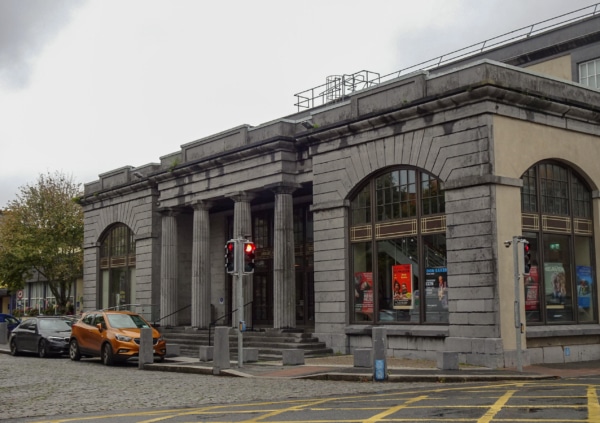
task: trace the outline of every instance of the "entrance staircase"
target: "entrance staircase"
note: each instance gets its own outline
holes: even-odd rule
[[[259,360],[264,361],[272,360],[276,361],[282,359],[282,350],[296,349],[303,350],[306,358],[333,355],[333,350],[316,338],[300,329],[257,329],[243,332],[243,347],[248,348],[258,348]],[[188,327],[160,327],[159,329],[168,344],[174,344],[179,345],[180,355],[186,357],[199,358],[200,346],[214,345],[215,328],[210,331],[210,344],[209,342],[209,329],[199,329]],[[229,334],[230,356],[233,358],[237,357],[238,339],[237,330],[232,329]]]

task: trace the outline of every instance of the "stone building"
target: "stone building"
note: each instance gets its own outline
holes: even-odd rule
[[[214,321],[235,327],[243,319],[249,328],[305,329],[340,353],[371,345],[372,327],[386,327],[390,355],[432,359],[438,351],[459,351],[461,361],[495,367],[513,366],[521,351],[525,363],[600,359],[600,326],[598,322],[597,266],[600,170],[600,16],[592,15],[495,45],[428,69],[382,77],[368,72],[329,78],[321,97],[310,90],[298,97],[298,113],[256,126],[241,126],[185,144],[156,163],[108,171],[84,187],[85,241],[84,302],[86,309],[138,304],[138,310],[164,325],[206,328]],[[224,268],[224,243],[238,237],[251,239],[258,247],[254,274],[243,277],[243,307],[236,309],[237,285]],[[515,254],[520,255],[517,235],[527,239],[526,268],[515,284]],[[523,324],[522,331],[515,323],[517,315]]]

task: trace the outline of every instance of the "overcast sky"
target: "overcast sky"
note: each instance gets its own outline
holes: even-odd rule
[[[128,165],[137,166],[159,161],[160,157],[179,150],[181,145],[242,124],[258,125],[295,112],[295,94],[324,83],[327,76],[367,70],[384,75],[501,34],[594,4],[594,0],[394,0],[289,1],[111,0],[0,0],[0,209],[15,199],[20,187],[35,184],[40,173],[60,171],[82,184],[97,180],[99,174]]]

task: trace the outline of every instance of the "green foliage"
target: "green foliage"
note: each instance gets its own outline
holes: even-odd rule
[[[73,199],[81,194],[79,184],[74,183],[72,179],[58,173],[40,175],[36,184],[22,186],[16,200],[11,201],[0,219],[0,280],[12,290],[21,289],[34,270],[48,281],[48,285],[58,304],[64,307],[69,298],[72,285],[77,278],[81,277],[83,269],[83,210]]]

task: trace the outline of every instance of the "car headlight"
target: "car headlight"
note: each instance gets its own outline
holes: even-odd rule
[[[127,336],[119,334],[116,334],[115,337],[118,341],[126,342],[130,342],[132,339],[132,337]]]
[[[64,337],[48,336],[48,340],[51,341],[58,342],[62,342],[66,339]]]

